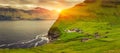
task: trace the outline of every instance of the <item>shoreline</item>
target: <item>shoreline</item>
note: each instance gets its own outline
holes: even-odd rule
[[[40,46],[50,42],[49,38],[46,36],[49,34],[44,34],[40,35],[37,35],[34,39],[24,42],[19,42],[7,44],[4,44],[0,45],[0,48],[4,48],[2,49],[7,48],[28,48]]]

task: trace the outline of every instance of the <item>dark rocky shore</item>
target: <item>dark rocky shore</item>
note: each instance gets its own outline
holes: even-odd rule
[[[35,38],[26,42],[19,42],[15,43],[5,44],[0,45],[0,48],[29,48],[43,45],[44,44],[49,43],[49,39],[45,36],[47,35],[37,35]]]

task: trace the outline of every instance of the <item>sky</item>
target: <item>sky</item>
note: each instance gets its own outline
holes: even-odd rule
[[[71,7],[75,5],[84,1],[85,0],[0,0],[0,5],[3,6],[9,6],[17,8],[26,9],[30,9],[34,7],[40,7],[45,8],[51,10],[59,9],[63,9]]]

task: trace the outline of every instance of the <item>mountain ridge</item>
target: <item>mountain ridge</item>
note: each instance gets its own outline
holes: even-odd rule
[[[26,10],[20,9],[9,7],[0,7],[0,13],[1,11],[0,16],[0,20],[40,20],[44,19],[42,20],[47,19],[56,19],[58,14],[59,13],[55,12],[39,7],[37,7],[35,8],[30,10]]]

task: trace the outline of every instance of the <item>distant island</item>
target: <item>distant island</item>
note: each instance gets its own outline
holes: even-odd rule
[[[51,20],[56,19],[59,13],[55,11],[50,11],[50,10],[38,7],[34,8],[35,9],[28,10],[18,9],[7,6],[8,7],[0,7],[0,21],[9,20]]]

